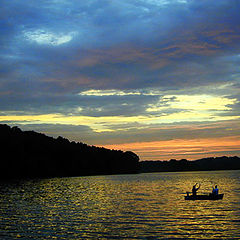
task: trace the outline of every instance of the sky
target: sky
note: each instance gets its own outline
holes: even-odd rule
[[[230,156],[240,156],[240,0],[88,0],[84,1],[70,0],[0,0],[0,124],[7,124],[11,126],[18,126],[23,130],[33,130],[53,137],[62,136],[70,140],[108,148],[135,152],[142,160],[197,159],[205,157]]]

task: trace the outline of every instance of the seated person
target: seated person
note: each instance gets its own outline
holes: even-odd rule
[[[217,195],[218,195],[219,188],[218,190],[217,184],[214,189],[213,187],[212,194]]]

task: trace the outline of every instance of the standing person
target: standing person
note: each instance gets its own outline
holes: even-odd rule
[[[213,186],[212,194],[217,195],[218,195],[219,190],[217,186],[218,185],[215,185],[215,189]]]
[[[198,187],[197,188],[197,183],[193,186],[192,191],[193,196],[196,196],[197,194],[198,189],[200,188],[200,183]]]

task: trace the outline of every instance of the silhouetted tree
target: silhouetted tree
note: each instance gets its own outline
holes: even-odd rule
[[[167,172],[176,171],[192,171],[213,170],[235,170],[240,169],[240,158],[236,156],[232,157],[228,157],[224,156],[223,157],[219,157],[213,158],[214,157],[199,159],[200,160],[190,161],[185,160],[187,159],[182,159],[178,161],[174,159],[172,159],[169,161],[146,161],[140,162],[140,171],[143,172],[164,172],[169,171]]]
[[[0,137],[1,159],[0,178],[29,177],[44,177],[67,176],[74,176],[100,174],[133,173],[137,173],[139,166],[139,158],[134,152],[125,152],[117,150],[113,150],[92,146],[79,142],[72,142],[60,136],[56,139],[33,131],[23,131],[19,128],[0,124]]]

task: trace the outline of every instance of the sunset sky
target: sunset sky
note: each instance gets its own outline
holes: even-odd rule
[[[87,0],[83,1],[69,0],[0,0],[0,123],[19,127],[23,130],[33,130],[53,137],[62,136],[71,140],[109,148],[134,151],[143,160],[195,159],[213,156],[240,156],[240,0]]]

